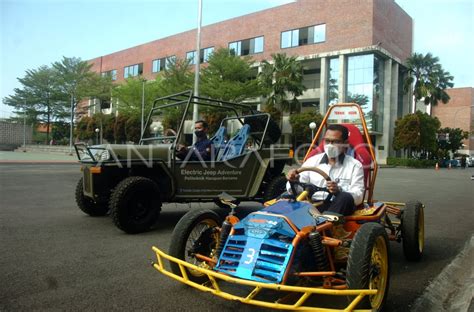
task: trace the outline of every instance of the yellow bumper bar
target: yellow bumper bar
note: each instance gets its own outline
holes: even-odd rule
[[[341,290],[318,288],[292,286],[276,284],[270,284],[241,279],[233,277],[197,266],[173,257],[165,253],[156,247],[151,247],[157,256],[157,263],[153,264],[154,268],[163,274],[183,283],[203,291],[208,292],[228,300],[235,300],[244,303],[268,308],[299,311],[371,311],[369,310],[354,310],[357,305],[364,296],[376,294],[377,289],[349,290]],[[353,300],[343,309],[319,308],[304,305],[310,295],[321,295],[346,296],[355,296]],[[276,302],[271,302],[255,299],[255,296],[264,289],[284,292],[299,295],[299,299],[293,304],[287,304]],[[245,297],[231,294],[222,290],[219,286],[219,281],[253,287],[253,290]],[[206,275],[209,279],[210,283],[200,284],[194,282],[189,279],[185,268],[197,271]],[[179,265],[182,276],[177,275],[167,270],[164,266],[163,259],[166,259]],[[341,303],[347,298],[340,298]]]

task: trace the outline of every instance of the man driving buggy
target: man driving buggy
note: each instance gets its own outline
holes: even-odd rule
[[[330,177],[331,181],[326,181],[320,174],[310,171],[305,171],[299,174],[296,169],[290,170],[287,175],[288,182],[287,189],[290,194],[292,193],[290,182],[309,183],[321,188],[326,187],[328,192],[324,191],[317,191],[312,196],[312,201],[322,201],[322,204],[317,208],[321,212],[332,212],[344,215],[350,215],[354,212],[355,207],[363,202],[364,190],[364,174],[362,164],[357,160],[351,156],[345,154],[348,146],[348,129],[342,125],[336,124],[331,124],[327,128],[324,138],[324,153],[317,154],[309,158],[303,163],[302,167],[316,167],[322,170]],[[302,186],[297,184],[295,191],[300,194],[303,190]]]

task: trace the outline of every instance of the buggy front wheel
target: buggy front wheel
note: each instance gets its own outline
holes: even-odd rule
[[[183,216],[176,225],[171,237],[170,243],[169,254],[174,257],[204,268],[209,268],[208,264],[197,258],[193,255],[198,254],[212,258],[217,247],[219,236],[219,228],[222,223],[221,218],[214,211],[206,209],[201,209],[190,211]],[[207,281],[207,276],[195,270],[186,269],[188,278],[197,283],[203,283]],[[171,269],[174,274],[181,276],[181,271],[178,264],[171,262]]]
[[[377,223],[371,222],[362,225],[357,232],[351,244],[348,260],[347,269],[347,284],[349,289],[377,289],[377,294],[370,296],[365,296],[358,305],[358,308],[367,309],[372,309],[375,311],[381,311],[386,300],[389,286],[390,270],[388,236],[383,226]]]

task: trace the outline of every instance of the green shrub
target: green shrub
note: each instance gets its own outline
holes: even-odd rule
[[[412,167],[417,168],[429,168],[434,167],[437,161],[435,160],[420,159],[398,158],[391,157],[387,158],[387,165],[400,166]]]

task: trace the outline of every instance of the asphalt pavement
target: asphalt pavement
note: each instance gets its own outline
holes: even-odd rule
[[[10,159],[1,151],[0,156],[0,245],[2,249],[0,260],[0,311],[37,310],[149,311],[153,310],[176,311],[260,311],[255,308],[217,298],[182,285],[156,272],[149,264],[155,259],[150,247],[154,245],[166,250],[170,245],[169,238],[175,224],[184,213],[198,206],[219,209],[210,204],[194,205],[165,205],[157,227],[153,231],[137,235],[127,235],[116,229],[108,217],[93,218],[85,215],[75,206],[73,193],[75,185],[80,175],[79,166],[75,160],[63,159],[28,159]],[[415,302],[446,267],[456,258],[473,234],[472,204],[474,197],[474,181],[470,180],[472,168],[465,170],[384,168],[380,171],[374,196],[380,200],[402,202],[415,199],[422,201],[426,205],[425,216],[425,255],[421,261],[414,263],[405,261],[401,246],[395,242],[391,244],[392,277],[386,311],[411,311]],[[258,204],[245,202],[240,209],[247,213],[259,208]],[[465,268],[467,273],[472,272],[472,266]]]

